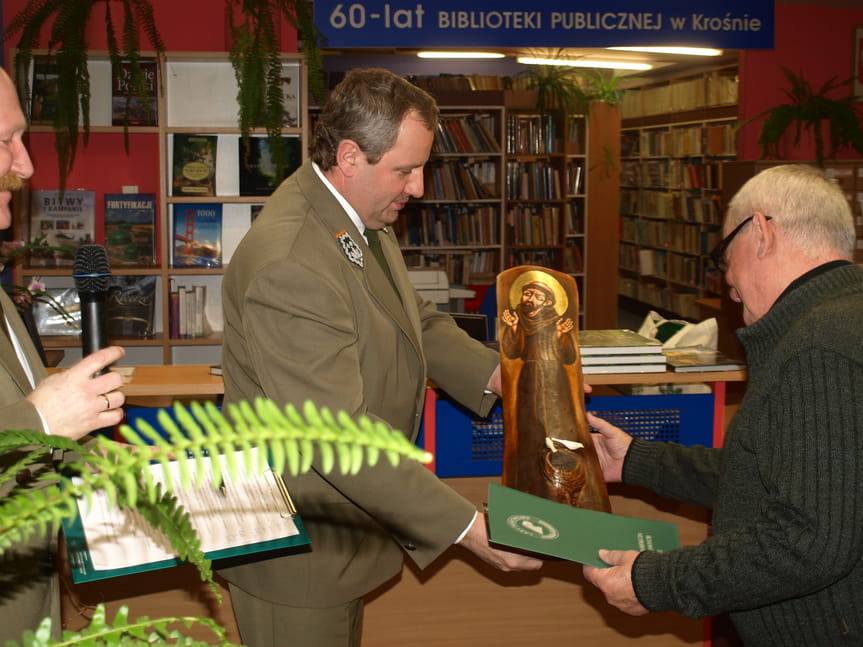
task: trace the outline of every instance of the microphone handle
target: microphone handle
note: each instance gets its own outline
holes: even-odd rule
[[[91,292],[80,292],[82,343],[82,355],[86,356],[103,348],[107,347],[107,339],[103,305],[105,295]],[[99,371],[94,375],[100,375],[107,372],[107,367]]]

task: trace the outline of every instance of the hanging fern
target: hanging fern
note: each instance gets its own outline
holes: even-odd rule
[[[22,10],[12,18],[4,34],[5,41],[10,41],[20,33],[16,48],[15,66],[24,112],[29,118],[30,110],[30,89],[29,72],[34,50],[41,46],[40,36],[44,27],[53,19],[47,46],[56,61],[58,71],[56,108],[57,112],[53,123],[59,170],[59,187],[62,193],[76,157],[79,135],[85,147],[88,142],[90,127],[90,82],[87,64],[89,48],[85,39],[87,24],[96,5],[103,4],[109,54],[112,65],[118,65],[122,59],[128,60],[131,82],[125,87],[127,117],[131,97],[146,97],[146,81],[140,65],[138,27],[142,27],[158,59],[164,55],[165,47],[155,23],[153,10],[149,0],[119,0],[123,12],[121,45],[118,41],[110,0],[30,0]],[[128,127],[124,126],[126,149],[128,153]]]

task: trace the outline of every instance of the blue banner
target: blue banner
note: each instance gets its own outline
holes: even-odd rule
[[[346,48],[381,47],[437,48],[532,47],[550,48],[567,47],[651,46],[668,45],[708,47],[723,49],[766,49],[774,47],[774,0],[719,0],[714,2],[674,0],[548,0],[538,3],[525,0],[446,0],[399,2],[314,0],[315,24],[325,37],[327,47]]]

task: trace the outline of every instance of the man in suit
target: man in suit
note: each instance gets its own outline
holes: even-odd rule
[[[423,167],[430,154],[439,109],[429,95],[384,69],[351,70],[331,94],[317,121],[310,162],[306,163],[274,192],[233,256],[223,281],[224,339],[222,360],[227,404],[264,395],[280,404],[310,401],[322,407],[378,419],[414,438],[419,428],[427,377],[472,410],[486,415],[500,389],[498,355],[460,330],[451,317],[420,297],[411,284],[397,244],[389,230],[408,200],[423,195]],[[420,464],[405,461],[395,468],[383,461],[352,476],[314,472],[286,480],[310,533],[311,551],[224,570],[244,644],[254,647],[295,644],[340,647],[359,644],[363,595],[400,573],[404,552],[422,569],[455,542],[502,570],[538,569],[541,561],[490,548],[484,523],[473,504],[463,499]],[[371,246],[379,242],[385,263],[377,261]]]
[[[0,432],[11,429],[32,430],[77,439],[93,430],[117,424],[122,420],[125,396],[119,389],[123,380],[116,372],[94,377],[96,372],[120,359],[124,353],[122,348],[114,347],[103,349],[86,357],[69,369],[48,377],[20,316],[4,291],[0,289]],[[51,616],[55,635],[60,631],[59,596],[53,557],[56,540],[49,532],[23,546],[4,551],[0,560],[0,643],[12,639],[20,640],[24,629],[35,630],[43,618]],[[26,125],[13,84],[4,70],[0,69],[0,229],[9,229],[12,221],[10,205],[12,191],[19,190],[34,171],[22,138]],[[12,488],[34,485],[39,471],[49,466],[32,466],[27,470],[17,473],[10,484],[0,485],[0,497],[8,495]],[[0,477],[15,462],[16,454],[0,456]]]

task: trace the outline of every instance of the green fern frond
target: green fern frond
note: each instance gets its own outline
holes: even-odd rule
[[[62,639],[58,641],[51,639],[51,619],[45,619],[36,632],[26,631],[21,642],[9,641],[7,645],[18,647],[107,647],[117,645],[145,647],[156,644],[162,645],[190,647],[211,647],[214,643],[226,647],[238,647],[227,640],[225,629],[210,619],[193,617],[168,617],[154,620],[144,617],[131,621],[128,616],[128,606],[120,606],[113,620],[109,621],[104,604],[99,604],[94,610],[90,624],[79,632],[64,631]],[[181,625],[190,631],[200,626],[212,632],[214,638],[206,641],[200,640],[184,633],[177,625]]]

